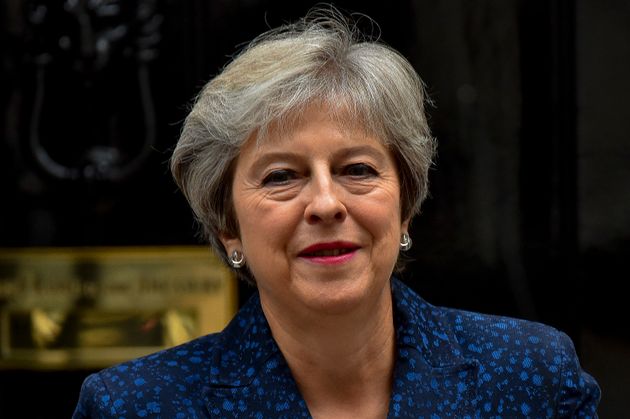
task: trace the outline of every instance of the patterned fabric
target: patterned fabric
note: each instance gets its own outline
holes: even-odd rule
[[[571,340],[564,334],[550,327],[531,322],[431,306],[398,280],[392,279],[397,345],[397,356],[389,413],[389,418],[542,418],[597,417],[595,412],[600,396],[599,387],[593,378],[581,370]],[[258,297],[254,296],[239,312],[223,332],[206,336],[180,346],[109,368],[86,378],[73,418],[288,418],[311,417],[285,360],[273,339]]]

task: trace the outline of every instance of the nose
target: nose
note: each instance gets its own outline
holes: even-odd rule
[[[330,173],[312,175],[311,185],[309,185],[310,193],[307,198],[308,201],[305,208],[304,217],[309,224],[341,222],[347,217],[347,210],[341,198],[341,194]]]

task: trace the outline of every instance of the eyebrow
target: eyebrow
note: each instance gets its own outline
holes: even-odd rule
[[[289,163],[301,160],[301,156],[297,153],[284,151],[272,151],[265,153],[257,159],[256,159],[250,168],[250,171],[258,171],[272,163],[280,161]],[[369,145],[361,145],[357,146],[343,147],[332,153],[335,159],[344,158],[350,158],[359,155],[367,155],[380,161],[384,157],[385,157],[381,151],[374,147]]]
[[[270,164],[274,162],[286,162],[290,163],[298,161],[300,159],[296,153],[288,152],[270,152],[264,154],[260,157],[255,160],[251,166],[248,171],[251,173],[256,173],[261,171]]]

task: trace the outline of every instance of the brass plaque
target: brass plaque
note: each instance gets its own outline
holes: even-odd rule
[[[236,280],[230,272],[206,247],[116,247],[112,248],[46,248],[0,249],[0,368],[56,369],[61,368],[100,368],[185,342],[198,336],[221,330],[233,316],[237,310]]]

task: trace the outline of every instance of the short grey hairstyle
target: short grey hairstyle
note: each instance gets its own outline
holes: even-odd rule
[[[263,142],[271,127],[279,135],[288,133],[301,114],[308,106],[324,104],[338,123],[357,125],[384,141],[396,160],[401,190],[401,219],[408,219],[419,213],[421,204],[427,195],[428,173],[435,151],[435,143],[430,133],[424,109],[426,99],[423,83],[411,65],[401,54],[378,40],[371,39],[359,32],[355,21],[333,9],[319,9],[312,11],[296,23],[285,25],[267,32],[256,38],[215,77],[203,87],[185,121],[171,160],[171,172],[202,227],[203,236],[222,259],[227,262],[227,254],[219,238],[221,232],[238,237],[239,231],[232,200],[232,174],[239,151],[245,141],[253,136]]]

